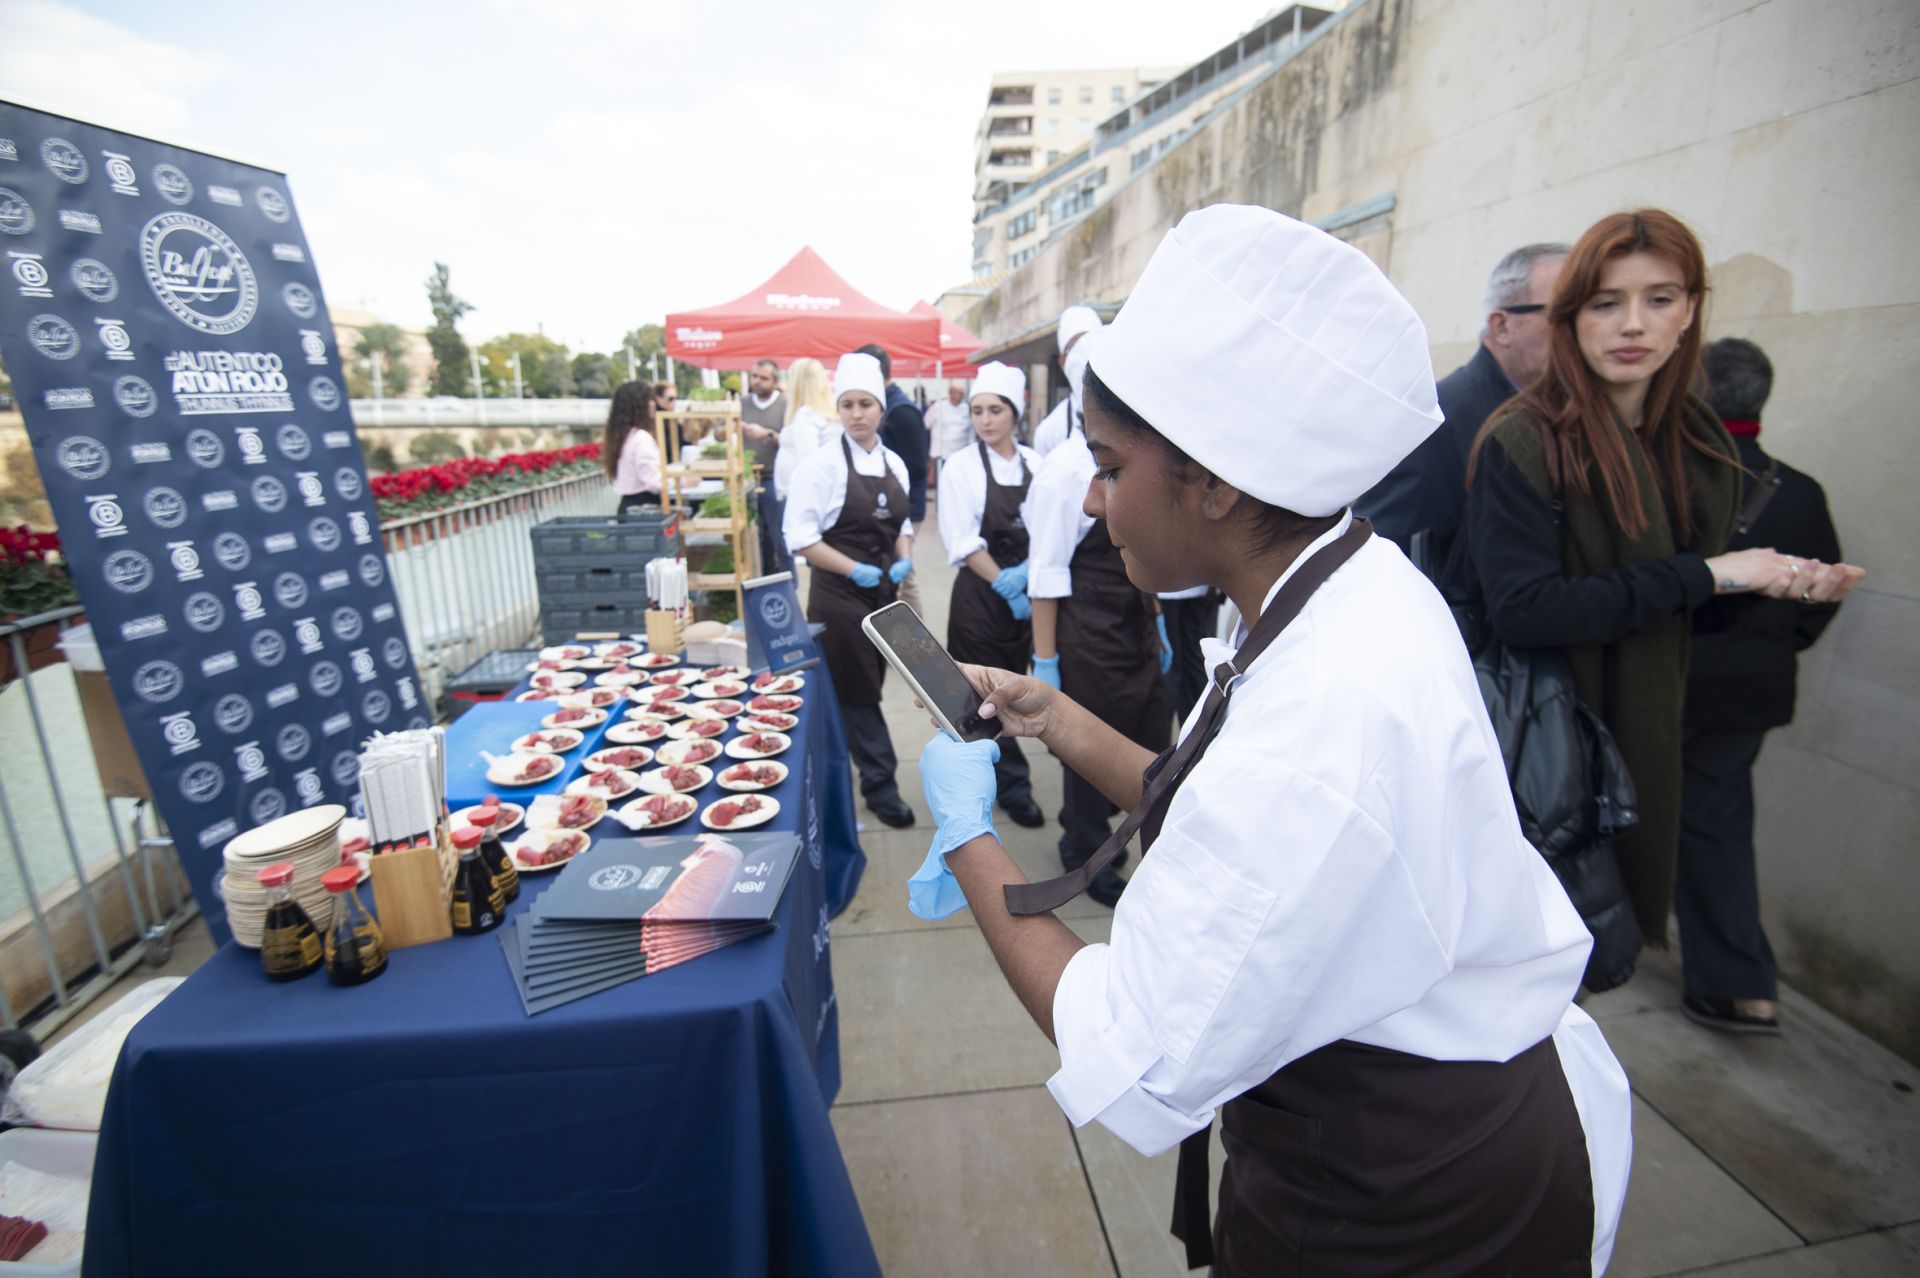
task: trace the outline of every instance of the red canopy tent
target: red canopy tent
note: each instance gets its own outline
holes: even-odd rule
[[[740,298],[711,308],[668,314],[665,322],[668,354],[676,360],[699,367],[726,370],[746,369],[759,359],[772,359],[784,366],[801,357],[817,358],[831,371],[840,355],[872,342],[886,349],[899,376],[903,367],[932,366],[941,356],[939,316],[911,315],[882,306],[854,290],[810,248],[803,248],[769,280]]]
[[[973,352],[982,348],[983,344],[976,336],[946,318],[930,303],[919,301],[909,311],[909,315],[933,317],[939,321],[941,353],[940,361],[921,361],[911,367],[896,361],[895,376],[927,378],[939,377],[971,380],[979,370],[966,358]]]

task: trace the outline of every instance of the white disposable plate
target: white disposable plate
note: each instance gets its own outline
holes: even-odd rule
[[[585,731],[598,726],[606,721],[608,714],[605,710],[592,709],[567,708],[563,711],[557,711],[542,718],[542,726],[548,728],[571,728],[575,730]],[[562,712],[576,716],[562,721],[558,717]]]
[[[649,683],[650,677],[645,671],[630,669],[625,670],[611,670],[596,676],[593,681],[596,686],[609,688],[624,689],[643,685]]]
[[[745,747],[746,736],[736,737],[727,743],[725,750],[728,757],[741,760],[755,761],[774,757],[785,752],[792,746],[791,737],[786,733],[771,732],[751,735],[777,738],[781,745],[776,749],[764,752],[755,751]]]
[[[660,747],[656,757],[661,764],[677,766],[708,763],[721,757],[724,748],[717,742],[703,739],[683,739],[670,742]]]
[[[525,787],[546,784],[561,775],[565,770],[566,765],[559,757],[551,754],[512,754],[489,768],[485,775],[489,783],[500,786],[513,787]],[[520,773],[533,758],[548,762],[553,765],[549,770],[530,780],[518,779]]]
[[[610,669],[613,663],[605,659],[597,657],[590,657],[571,663],[578,670],[596,673]]]
[[[557,795],[540,796],[542,800],[551,800],[551,805],[539,810],[530,809],[528,827],[530,831],[559,828],[588,830],[605,817],[611,805],[605,797],[599,795],[567,796],[571,799],[583,798],[588,802],[591,819],[576,825],[562,826],[557,819],[557,814],[567,800]],[[540,816],[542,810],[546,815]]]
[[[678,794],[667,796],[682,801],[670,819],[655,822],[641,806],[650,798],[664,797],[653,795],[638,799],[624,806],[616,815],[616,819],[630,830],[654,830],[677,824],[694,815],[699,809],[699,803],[689,795]]]
[[[649,794],[655,794],[676,792],[666,781],[664,777],[665,768],[656,768],[640,774],[639,779],[640,789]],[[704,765],[689,765],[699,776],[698,784],[677,792],[686,793],[693,793],[706,786],[712,779],[712,770]]]
[[[617,745],[589,754],[583,761],[584,768],[591,773],[611,768],[634,770],[644,767],[653,760],[654,752],[646,746],[635,744]],[[608,756],[632,750],[644,756],[636,761],[618,762],[611,761]]]
[[[700,682],[698,673],[689,669],[682,668],[665,670],[652,676],[652,683],[659,686],[670,687]]]
[[[531,676],[530,683],[536,688],[573,689],[587,682],[589,675],[578,670],[569,671],[538,671]]]
[[[586,795],[598,796],[611,802],[624,799],[638,790],[638,774],[632,771],[618,768],[599,770],[570,782],[565,788],[564,793],[569,796]],[[609,775],[614,779],[613,785],[601,784]]]
[[[734,832],[761,825],[771,820],[778,814],[780,806],[777,800],[763,796],[752,796],[758,803],[756,810],[739,816],[729,824],[723,825],[717,823],[713,816],[714,810],[724,804],[742,802],[742,800],[723,799],[707,806],[701,813],[701,821],[707,828],[719,831]]]
[[[666,735],[669,730],[667,724],[646,720],[617,723],[608,729],[605,738],[608,742],[618,745],[629,745],[642,744],[657,740]]]
[[[763,686],[757,679],[751,686],[754,695],[790,695],[801,691],[806,685],[806,677],[799,675],[776,675]]]
[[[247,860],[276,859],[278,854],[325,838],[336,831],[347,812],[345,807],[335,804],[324,804],[290,813],[239,834],[225,845],[226,857]]]
[[[690,716],[671,725],[667,730],[667,735],[676,740],[714,740],[725,734],[729,727],[727,718],[717,716],[707,717]]]
[[[540,660],[578,661],[592,656],[593,652],[591,646],[580,644],[550,646],[542,649],[538,655]]]
[[[751,760],[734,764],[722,769],[716,776],[716,782],[723,789],[736,792],[755,792],[769,789],[783,782],[788,776],[788,766],[775,760]],[[768,784],[749,782],[728,781],[728,775],[736,768],[763,768],[776,770],[779,776]]]
[[[670,685],[660,686],[656,682],[655,686],[650,686],[643,691],[637,690],[629,694],[629,699],[638,702],[660,702],[677,703],[686,701],[693,695],[687,687]]]
[[[585,708],[611,711],[612,707],[626,700],[624,690],[612,688],[595,688],[571,693],[558,699],[561,706],[568,708]]]
[[[703,700],[725,699],[736,700],[748,692],[748,685],[743,680],[716,680],[695,685],[691,690],[694,696]]]
[[[516,753],[567,753],[579,747],[584,741],[584,733],[572,728],[551,728],[535,733],[529,733],[515,740],[511,749]],[[549,740],[558,737],[562,744],[548,744]],[[542,738],[538,744],[532,740],[536,737]]]
[[[573,858],[588,850],[592,842],[591,837],[583,830],[569,830],[552,829],[529,833],[507,845],[516,869],[521,874],[538,874],[562,868]],[[528,850],[539,851],[549,846],[551,842],[565,837],[577,844],[571,856],[543,864],[529,864],[522,859],[522,852]]]
[[[595,656],[604,659],[629,659],[644,654],[644,646],[636,642],[628,640],[619,640],[597,644],[595,650]]]
[[[725,719],[744,713],[744,704],[739,700],[724,698],[690,702],[685,704],[684,711],[688,718],[697,718]]]
[[[804,698],[796,695],[779,694],[764,697],[765,700],[775,703],[770,705],[756,706],[754,701],[763,700],[764,693],[747,699],[747,714],[754,714],[763,709],[792,714],[796,713],[804,706]]]
[[[751,677],[752,673],[750,667],[725,665],[705,668],[699,672],[699,678],[703,681],[710,681],[727,679],[745,681]]]
[[[765,711],[739,718],[737,726],[743,732],[768,731],[791,733],[798,725],[799,721],[797,716],[770,711]]]
[[[655,718],[669,720],[683,717],[686,712],[686,705],[678,701],[646,701],[625,712],[626,717],[633,719]]]
[[[538,673],[542,671],[558,671],[563,672],[577,669],[578,662],[571,660],[549,659],[541,659],[528,663],[525,669],[530,673]]]
[[[504,834],[518,827],[524,819],[525,809],[521,804],[503,802],[498,805],[500,815],[493,828],[496,834]],[[472,805],[454,811],[449,818],[449,831],[457,830],[471,824],[470,816],[485,805]]]
[[[629,657],[629,664],[651,670],[666,668],[681,664],[681,658],[674,654],[648,652]]]
[[[549,700],[556,700],[561,696],[565,695],[564,691],[559,689],[532,689],[519,695],[514,699],[518,702],[527,702]]]

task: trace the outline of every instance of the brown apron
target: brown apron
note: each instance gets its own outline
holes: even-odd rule
[[[1017,671],[1025,670],[1031,650],[1031,621],[1015,620],[1008,602],[964,562],[957,567],[950,598],[948,648],[955,660]],[[1031,473],[1024,458],[1020,459],[1021,479],[1018,485],[1004,485],[995,480],[985,444],[975,440],[986,482],[986,499],[979,529],[989,555],[1001,569],[1018,565],[1028,557],[1028,534],[1020,511],[1031,482]]]
[[[1058,602],[1057,643],[1062,691],[1136,744],[1157,751],[1165,749],[1173,735],[1171,706],[1159,668],[1160,645],[1150,598],[1129,580],[1121,553],[1110,537],[1104,519],[1097,519],[1070,557],[1071,594]]]
[[[1212,1264],[1220,1278],[1373,1274],[1564,1276],[1588,1275],[1595,1214],[1584,1133],[1552,1039],[1545,1039],[1505,1062],[1440,1061],[1342,1040],[1309,1052],[1222,1107],[1222,1138],[1227,1155],[1217,1220],[1207,1226],[1210,1126],[1181,1143],[1171,1231],[1185,1243],[1189,1267]],[[1258,619],[1236,656],[1218,669],[1193,733],[1147,768],[1142,805],[1086,865],[1053,881],[1006,888],[1009,910],[1020,915],[1058,907],[1110,863],[1136,831],[1150,850],[1174,793],[1221,728],[1232,683],[1303,608],[1308,596],[1368,539],[1369,525],[1357,518],[1352,528],[1302,565]]]
[[[819,643],[839,701],[850,706],[880,703],[885,669],[884,659],[860,629],[865,615],[893,601],[898,591],[885,572],[896,557],[896,544],[908,510],[907,492],[887,467],[879,478],[857,474],[848,440],[843,434],[838,440],[846,462],[847,480],[840,517],[822,534],[823,543],[860,563],[872,564],[883,571],[878,587],[861,588],[839,573],[815,569],[812,573],[807,617],[826,626]]]

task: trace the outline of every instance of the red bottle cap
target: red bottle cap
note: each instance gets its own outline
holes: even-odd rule
[[[285,885],[290,883],[294,873],[294,866],[290,863],[277,863],[257,871],[257,880],[263,886],[271,888]]]
[[[470,813],[467,819],[470,825],[484,829],[492,826],[500,815],[498,807],[484,807],[477,811]]]
[[[477,847],[482,839],[482,830],[470,825],[454,832],[451,837],[455,847],[463,850]]]
[[[326,871],[321,877],[322,884],[329,892],[338,893],[351,889],[358,882],[359,870],[356,865],[343,865]]]

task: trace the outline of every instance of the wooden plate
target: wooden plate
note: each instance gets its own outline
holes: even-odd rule
[[[564,867],[573,857],[577,857],[591,846],[591,837],[583,830],[566,830],[555,828],[526,833],[519,839],[505,845],[518,872],[524,874],[544,873]],[[529,849],[541,850],[562,839],[576,845],[568,856],[542,864],[528,864],[522,857],[522,852]]]
[[[770,732],[736,737],[726,744],[725,752],[728,757],[740,760],[753,761],[772,758],[787,751],[791,747],[792,739],[787,733]],[[778,738],[779,748],[762,752],[747,748],[745,744],[749,737],[755,735],[763,737]]]
[[[790,773],[787,765],[773,760],[759,760],[736,763],[720,771],[716,777],[717,784],[723,789],[736,792],[755,792],[770,789],[784,781]],[[777,770],[778,776],[774,781],[764,784],[748,781],[729,781],[729,774],[741,770],[762,768]]]
[[[578,748],[584,741],[585,737],[581,731],[571,728],[554,728],[527,734],[515,740],[512,745],[513,753],[542,753],[563,754]],[[556,738],[560,740],[560,744],[548,744]]]
[[[690,716],[671,725],[667,730],[667,735],[675,740],[716,740],[727,732],[730,723],[723,717],[698,717]]]
[[[568,796],[586,795],[597,796],[611,803],[628,797],[638,792],[639,778],[637,773],[628,769],[608,768],[593,771],[589,775],[577,778],[565,787],[564,794]],[[610,776],[613,780],[612,785],[606,784]]]
[[[742,799],[722,799],[710,805],[701,812],[701,822],[708,828],[718,831],[735,832],[764,824],[778,815],[780,806],[777,800],[761,795],[752,795]],[[717,822],[714,816],[716,810],[730,804],[738,806],[748,803],[755,804],[755,810],[741,814],[730,823],[724,825]]]
[[[542,726],[548,728],[569,728],[583,732],[599,726],[608,718],[607,711],[598,709],[565,708],[541,718]],[[563,721],[557,717],[563,713],[573,716]]]
[[[664,744],[657,752],[658,761],[664,765],[684,766],[709,763],[721,757],[724,748],[716,741],[700,739],[681,739]]]
[[[798,726],[799,720],[797,716],[771,711],[764,711],[738,719],[736,727],[745,732],[768,731],[790,733]]]
[[[806,686],[806,677],[799,675],[788,675],[770,676],[763,674],[751,684],[752,692],[756,695],[790,695],[798,692]]]
[[[687,794],[674,794],[669,796],[652,795],[628,803],[616,814],[616,818],[630,830],[658,830],[676,824],[690,817],[699,810],[699,802]],[[642,806],[649,798],[669,797],[681,801],[676,814],[668,819],[656,822],[646,814]]]
[[[655,752],[643,745],[616,745],[585,756],[582,766],[589,772],[596,772],[610,768],[636,771],[652,762]],[[643,755],[638,760],[616,761],[610,758],[631,751]]]
[[[648,719],[636,721],[625,721],[614,725],[608,729],[605,738],[609,742],[616,745],[637,745],[659,740],[669,732],[667,724]]]
[[[551,754],[512,754],[489,768],[485,776],[489,783],[505,787],[520,787],[542,785],[555,779],[563,773],[566,765],[558,756]],[[531,779],[519,779],[519,773],[528,766],[529,761],[536,759],[551,763],[549,769]]]
[[[747,693],[749,686],[742,680],[717,680],[693,685],[692,692],[694,696],[703,700],[727,699],[734,700]]]
[[[689,702],[685,704],[684,712],[688,718],[710,718],[725,719],[741,714],[745,709],[744,703],[734,699],[719,698],[710,700]]]
[[[687,765],[700,777],[697,784],[677,790],[665,780],[665,768],[656,768],[639,774],[640,789],[649,794],[675,793],[695,793],[712,781],[712,770],[704,765]]]

